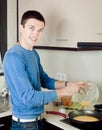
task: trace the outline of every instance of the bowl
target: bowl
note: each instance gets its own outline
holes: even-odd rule
[[[96,102],[99,97],[99,91],[98,86],[94,83],[90,81],[88,81],[88,85],[90,86],[85,86],[83,91],[83,88],[81,89],[82,90],[72,96],[72,101],[75,102],[79,102],[83,107],[84,105],[84,109],[92,109],[90,108],[94,106],[92,105],[97,103]]]

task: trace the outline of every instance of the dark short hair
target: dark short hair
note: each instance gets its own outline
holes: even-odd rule
[[[44,26],[45,24],[45,20],[42,14],[39,12],[35,10],[28,10],[30,11],[26,11],[23,15],[21,19],[21,23],[24,27],[26,22],[26,21],[31,18],[33,18],[41,21],[44,22]]]

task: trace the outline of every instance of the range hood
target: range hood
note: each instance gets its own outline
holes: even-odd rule
[[[102,48],[102,42],[77,42],[77,47],[80,48]]]

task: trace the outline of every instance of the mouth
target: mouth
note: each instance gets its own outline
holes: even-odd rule
[[[37,38],[30,38],[32,42],[37,42]]]

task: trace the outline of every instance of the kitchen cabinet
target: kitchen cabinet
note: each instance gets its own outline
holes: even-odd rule
[[[0,0],[0,49],[1,57],[3,60],[3,57],[7,49],[7,0]]]
[[[0,50],[2,61],[4,56],[4,55],[7,50],[8,49],[17,42],[17,2],[16,4],[17,0],[0,0]]]
[[[94,41],[101,42],[102,40],[102,16],[101,11],[102,13],[102,1],[100,0],[76,0],[52,0],[50,1],[46,0],[40,1],[42,0],[30,0],[30,2],[27,0],[18,0],[19,10],[18,15],[19,13],[19,19],[18,17],[19,21],[21,17],[23,12],[29,9],[36,9],[40,11],[44,16],[46,21],[46,28],[44,31],[45,35],[42,36],[42,40],[36,45],[43,46],[45,46],[46,45],[50,47],[52,46],[57,47],[76,47],[76,43],[79,41]],[[27,6],[23,6],[25,5],[25,2]]]
[[[7,116],[5,117],[1,117],[0,120],[0,130],[10,130],[11,120],[12,116]]]

